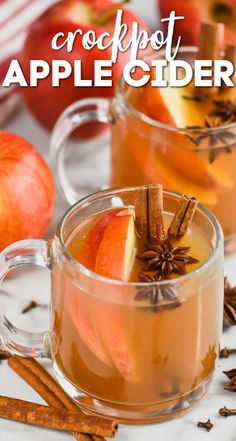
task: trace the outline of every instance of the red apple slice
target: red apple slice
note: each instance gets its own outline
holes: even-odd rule
[[[185,95],[192,95],[193,91],[191,85],[186,87],[164,87],[166,88],[152,87],[149,83],[145,88],[145,99],[149,115],[154,119],[160,122],[181,128],[192,126],[200,126],[204,125],[204,115],[208,114],[207,107],[210,107],[210,101],[202,103],[191,100],[187,100],[182,97]]]
[[[80,336],[80,337],[87,347],[102,363],[108,367],[113,368],[114,366],[110,357],[104,346],[104,345],[95,329],[91,315],[90,308],[88,304],[88,299],[83,298],[84,293],[80,292],[77,289],[73,296],[72,291],[66,299],[66,305],[70,314],[70,316]]]
[[[69,296],[66,299],[67,306],[75,326],[82,340],[96,357],[107,366],[111,367],[113,364],[98,335],[94,326],[91,313],[88,302],[83,297],[82,293],[77,292],[73,294],[73,287],[71,287]],[[103,216],[90,231],[85,241],[80,257],[80,262],[90,270],[94,270],[97,254],[105,229],[110,221],[121,209],[114,209]]]
[[[89,269],[93,271],[95,270],[95,266],[98,250],[104,234],[106,228],[111,219],[118,213],[119,213],[120,209],[114,209],[108,213],[103,216],[95,225],[91,230],[89,234],[84,243],[83,249],[82,249],[80,257],[80,262]]]
[[[123,210],[112,218],[105,229],[101,243],[97,255],[95,267],[95,272],[103,276],[119,280],[128,280],[136,244],[136,240],[134,220],[134,211]]]
[[[96,262],[95,271],[101,275],[114,279],[126,281],[129,277],[135,250],[136,242],[134,219],[134,210],[122,210],[116,216],[112,218],[105,230],[98,252]],[[130,339],[130,331],[127,327],[125,316],[125,306],[123,310],[120,304],[114,305],[105,305],[103,309],[99,313],[99,318],[98,320],[100,333],[105,345],[108,349],[114,364],[119,373],[127,380],[131,382],[139,382],[138,368],[138,364],[136,360],[135,351],[132,345],[132,339]],[[111,287],[113,298],[116,298],[118,304],[123,294],[123,287],[115,286]]]
[[[99,317],[97,321],[103,342],[108,350],[116,369],[123,378],[131,383],[136,383],[140,382],[140,373],[138,355],[139,353],[138,348],[134,348],[134,344],[131,333],[135,331],[132,328],[132,321],[129,322],[130,317],[125,316],[125,307],[122,312],[120,305],[109,305],[105,305],[104,309],[99,312]]]
[[[166,151],[162,150],[162,146],[157,144],[152,150],[147,145],[145,140],[140,140],[140,142],[133,147],[132,141],[126,143],[132,151],[132,157],[139,168],[141,173],[145,176],[148,183],[157,182],[161,182],[165,187],[181,193],[187,192],[193,194],[204,204],[210,206],[214,206],[217,202],[219,193],[224,191],[232,187],[232,183],[230,179],[216,162],[211,167],[218,179],[219,180],[214,179],[214,175],[208,175],[209,179],[207,179],[205,174],[206,180],[202,182],[199,174],[199,183],[197,181],[195,173],[199,173],[187,161],[187,155],[185,155],[185,149],[183,149],[183,164],[180,163],[182,169],[177,167],[176,162],[179,160],[177,151],[178,147],[174,145],[170,148],[173,149],[171,154],[168,150],[170,146],[167,147]],[[195,157],[196,168],[198,164],[198,159],[194,153]],[[192,177],[191,175],[187,181],[187,176],[192,169]],[[171,156],[174,162],[168,161]],[[174,150],[176,150],[176,156],[174,156]],[[205,187],[201,184],[205,182]]]

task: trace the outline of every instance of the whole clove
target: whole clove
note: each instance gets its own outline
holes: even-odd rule
[[[33,300],[22,310],[22,314],[23,314],[27,313],[39,306],[37,302]]]
[[[224,347],[224,348],[220,350],[219,357],[220,358],[228,358],[231,354],[236,353],[236,348],[230,348]]]
[[[210,420],[209,418],[206,422],[198,422],[197,425],[198,427],[206,429],[208,432],[212,429],[213,425],[211,421]]]
[[[236,415],[236,409],[228,409],[225,405],[224,407],[219,409],[219,414],[222,416],[226,417],[234,415]]]

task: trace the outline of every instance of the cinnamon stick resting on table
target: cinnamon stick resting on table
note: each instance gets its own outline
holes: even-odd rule
[[[91,434],[113,438],[118,430],[118,426],[117,422],[98,417],[78,414],[78,412],[64,409],[55,408],[8,397],[0,396],[0,417],[29,424],[65,431],[74,431],[84,433]]]
[[[44,368],[40,363],[33,359],[17,356],[13,356],[8,361],[8,365],[25,381],[52,407],[74,410],[81,415],[83,415],[83,413],[76,403],[75,404],[54,379]],[[77,441],[105,441],[104,438],[93,435],[88,435],[84,433],[73,433],[73,435]]]

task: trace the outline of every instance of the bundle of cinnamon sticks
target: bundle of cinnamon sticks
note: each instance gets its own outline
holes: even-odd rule
[[[0,418],[4,418],[48,428],[65,431],[70,431],[77,441],[105,441],[103,437],[113,438],[118,430],[118,422],[98,417],[85,414],[70,398],[53,378],[43,367],[40,363],[33,359],[16,356],[8,357],[8,365],[25,381],[45,400],[48,406],[34,403],[12,398],[0,396]]]

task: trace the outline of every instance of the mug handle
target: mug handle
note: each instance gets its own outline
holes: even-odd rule
[[[51,242],[42,240],[21,240],[7,247],[0,255],[0,284],[1,284],[6,275],[13,269],[26,265],[36,265],[51,269]],[[24,331],[16,327],[2,314],[0,316],[0,335],[1,343],[4,349],[8,349],[13,354],[29,357],[33,357],[50,358],[49,332],[41,332],[37,333]]]
[[[78,201],[81,197],[70,182],[67,175],[65,165],[65,149],[69,138],[73,131],[79,127],[87,123],[96,122],[107,124],[111,124],[113,120],[110,110],[111,101],[107,99],[97,98],[91,98],[78,101],[69,106],[60,116],[53,129],[50,144],[50,155],[53,166],[55,166],[57,179],[59,187],[63,196],[71,205]],[[91,188],[83,189],[86,194],[94,192],[102,188]]]

